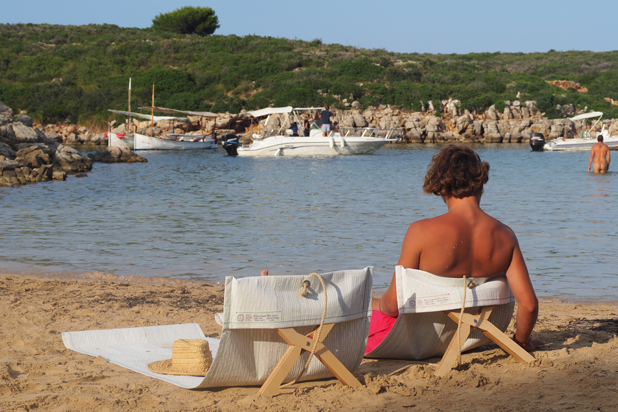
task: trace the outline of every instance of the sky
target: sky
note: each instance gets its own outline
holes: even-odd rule
[[[589,0],[584,2],[571,0],[520,0],[514,1],[492,0],[444,0],[438,1],[400,0],[335,0],[331,2],[318,1],[262,0],[253,1],[233,0],[197,1],[193,0],[107,0],[103,1],[83,0],[0,0],[0,23],[42,23],[68,25],[113,24],[123,27],[148,28],[156,15],[187,6],[212,7],[219,19],[220,28],[214,34],[243,36],[253,35],[305,40],[321,39],[323,43],[334,43],[369,49],[380,49],[403,53],[460,54],[490,52],[537,52],[578,50],[601,51],[618,50],[615,19],[618,14],[618,0]]]

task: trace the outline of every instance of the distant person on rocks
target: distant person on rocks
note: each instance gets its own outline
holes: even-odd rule
[[[304,136],[306,137],[310,136],[310,134],[311,124],[309,119],[310,119],[309,115],[307,115],[304,120]]]
[[[589,160],[588,172],[592,171],[591,170],[591,165],[593,168],[593,173],[605,173],[608,171],[610,163],[610,151],[608,146],[603,143],[603,137],[600,133],[597,138],[598,143],[592,146],[590,159]]]
[[[331,127],[331,118],[335,116],[334,115],[333,113],[329,111],[329,107],[327,104],[324,111],[323,109],[320,114],[321,120],[321,125],[323,133],[324,138],[325,137],[330,133]]]

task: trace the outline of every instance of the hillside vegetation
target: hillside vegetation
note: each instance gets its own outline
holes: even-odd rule
[[[536,100],[538,108],[551,118],[561,116],[555,105],[572,104],[581,109],[585,107],[606,112],[606,117],[618,118],[618,108],[605,101],[606,96],[618,101],[618,52],[597,53],[582,51],[535,53],[489,53],[458,55],[405,54],[323,43],[318,39],[310,42],[280,38],[254,36],[216,35],[205,37],[106,25],[69,26],[20,24],[0,24],[0,100],[42,122],[103,123],[112,118],[107,109],[127,109],[127,82],[132,78],[132,108],[150,104],[152,83],[156,85],[156,105],[179,109],[239,112],[243,108],[250,110],[268,106],[301,106],[331,104],[342,108],[342,99],[357,100],[364,106],[386,104],[416,110],[424,103],[452,98],[460,100],[462,109],[483,111],[493,103],[500,110],[505,100],[515,100],[519,91],[521,100]],[[588,93],[579,93],[572,89],[567,90],[548,84],[546,80],[571,80],[587,88]]]

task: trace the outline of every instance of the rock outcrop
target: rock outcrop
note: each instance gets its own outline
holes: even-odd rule
[[[92,170],[92,160],[81,154],[74,149],[63,145],[49,138],[40,130],[32,128],[32,119],[26,116],[14,117],[11,109],[0,102],[0,154],[0,186],[10,186],[52,180],[65,180],[68,173],[82,173]]]
[[[115,146],[116,147],[106,148],[106,149],[97,151],[93,153],[89,153],[88,156],[93,162],[112,163],[117,163],[121,162],[130,163],[143,162],[147,162],[147,159],[143,157],[138,155],[127,148],[123,147]]]

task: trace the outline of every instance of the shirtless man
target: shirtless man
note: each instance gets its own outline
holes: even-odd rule
[[[505,274],[509,285],[517,303],[517,328],[513,340],[529,352],[544,342],[530,337],[538,315],[538,302],[516,236],[510,228],[484,212],[480,207],[483,185],[488,181],[489,163],[481,161],[474,150],[464,145],[449,145],[440,150],[433,158],[426,175],[423,190],[442,197],[448,208],[448,213],[439,216],[414,222],[408,229],[404,239],[398,264],[405,268],[420,269],[438,276],[462,278],[464,274],[468,277],[492,277]],[[373,314],[368,346],[375,347],[379,342],[371,342],[373,336],[383,340],[385,330],[378,325],[382,318],[391,328],[398,311],[395,274],[390,286],[380,299],[374,299],[372,306]]]
[[[599,134],[597,138],[598,143],[592,146],[590,159],[589,160],[588,172],[590,172],[592,165],[593,167],[593,173],[605,173],[608,171],[610,163],[610,151],[607,145],[603,143],[603,136]]]

